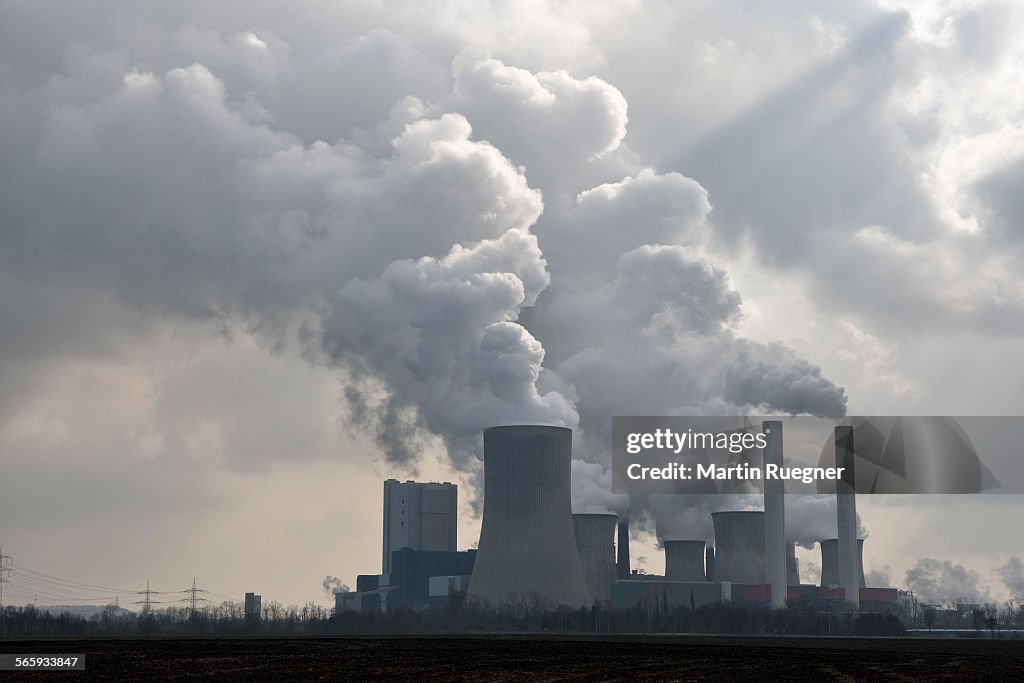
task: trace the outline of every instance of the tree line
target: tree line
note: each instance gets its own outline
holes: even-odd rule
[[[728,603],[709,604],[698,607],[669,604],[668,599],[640,602],[628,608],[567,609],[553,606],[539,596],[523,595],[495,604],[453,599],[444,607],[401,609],[379,612],[335,612],[317,604],[284,606],[270,601],[257,617],[246,617],[243,606],[233,601],[192,611],[188,608],[172,607],[136,613],[109,606],[91,617],[28,607],[6,607],[2,617],[2,631],[6,638],[63,637],[209,637],[455,634],[497,632],[607,634],[645,633],[674,634],[820,635],[901,636],[907,628],[924,628],[937,623],[934,609],[903,602],[891,611],[872,613],[818,609],[812,605],[791,604],[783,609]],[[997,630],[1024,627],[1024,611],[1016,601],[1001,607],[974,608],[956,621],[956,625],[995,635]]]

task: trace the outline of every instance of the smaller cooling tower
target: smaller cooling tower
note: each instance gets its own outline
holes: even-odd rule
[[[786,562],[787,586],[796,586],[800,584],[799,566],[799,562],[796,556],[796,543],[786,543]]]
[[[602,603],[610,600],[610,585],[616,578],[614,540],[617,518],[616,514],[573,514],[572,518],[576,542],[576,546],[588,591],[595,602]]]
[[[714,580],[719,582],[726,581],[736,583],[759,584],[765,583],[764,561],[765,541],[764,513],[760,511],[727,511],[712,513],[715,538],[715,553]]]
[[[819,542],[821,553],[821,587],[839,586],[839,539],[826,539]],[[858,539],[857,543],[858,551],[858,579],[860,588],[866,586],[863,567],[863,555],[864,539]]]
[[[665,552],[665,580],[672,581],[701,582],[706,580],[705,567],[706,542],[701,540],[665,540],[663,544]]]

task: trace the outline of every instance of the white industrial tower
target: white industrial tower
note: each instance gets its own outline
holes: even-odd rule
[[[391,552],[405,547],[420,551],[457,551],[457,485],[450,483],[422,483],[407,481],[403,483],[393,479],[384,481],[382,574],[391,574]]]

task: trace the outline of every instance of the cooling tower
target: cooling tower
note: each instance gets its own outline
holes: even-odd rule
[[[786,543],[786,566],[787,586],[794,586],[800,585],[799,562],[796,556],[796,543]]]
[[[821,553],[821,587],[841,586],[839,574],[839,544],[838,539],[826,539],[819,542]],[[863,553],[864,539],[858,539],[857,543],[858,551],[858,573],[857,580],[860,587],[866,587],[863,568]]]
[[[631,573],[630,562],[629,539],[629,528],[628,511],[619,519],[618,528],[617,563],[616,567],[618,579],[628,579]]]
[[[764,514],[765,530],[764,569],[765,578],[771,587],[771,607],[776,608],[784,608],[787,595],[784,505],[784,482],[780,479],[767,479],[764,484]],[[763,462],[766,467],[771,464],[781,467],[783,463],[783,428],[781,420],[763,421],[762,428],[766,443],[763,452]]]
[[[855,488],[856,476],[855,469],[853,428],[849,426],[836,426],[834,432],[836,467],[843,468],[841,477],[836,483],[837,505],[838,567],[838,585],[844,589],[846,602],[859,609],[859,587],[862,583],[863,572],[862,565],[858,558],[856,498]]]
[[[663,544],[665,552],[665,579],[671,581],[702,582],[706,580],[705,565],[706,542],[701,540],[665,540]]]
[[[765,583],[764,565],[764,513],[760,511],[730,511],[712,513],[715,538],[714,580],[738,583],[759,584]]]
[[[570,483],[571,479],[571,430],[562,427],[540,426],[502,426],[484,430],[484,504],[479,545],[468,590],[468,597],[497,604],[513,596],[540,596],[553,604],[577,608],[591,605],[577,551],[571,513]]]
[[[614,549],[614,540],[617,518],[616,514],[573,514],[572,519],[577,551],[588,592],[595,602],[601,603],[610,600],[610,585],[616,578],[616,571]]]

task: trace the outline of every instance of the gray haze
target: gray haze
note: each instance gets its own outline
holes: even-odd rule
[[[194,574],[232,597],[248,589],[285,602],[324,598],[323,579],[377,571],[381,478],[422,476],[462,482],[462,547],[476,540],[481,429],[498,423],[539,422],[575,428],[575,507],[592,511],[620,507],[606,487],[611,414],[1018,414],[1024,411],[1018,360],[1024,323],[1019,272],[1024,164],[1021,10],[1012,2],[721,3],[680,7],[628,2],[418,3],[406,6],[341,2],[71,3],[23,0],[0,7],[0,541],[18,563],[63,577],[137,590],[147,578],[181,589]],[[1022,502],[909,500],[862,505],[862,520],[880,564],[934,585],[944,575],[917,557],[975,567],[996,597],[1015,590],[1013,557],[1024,552],[1010,530]],[[813,503],[790,514],[802,540],[811,540],[830,513]],[[654,556],[655,509],[650,508],[638,552]],[[689,534],[688,509],[661,516]]]

